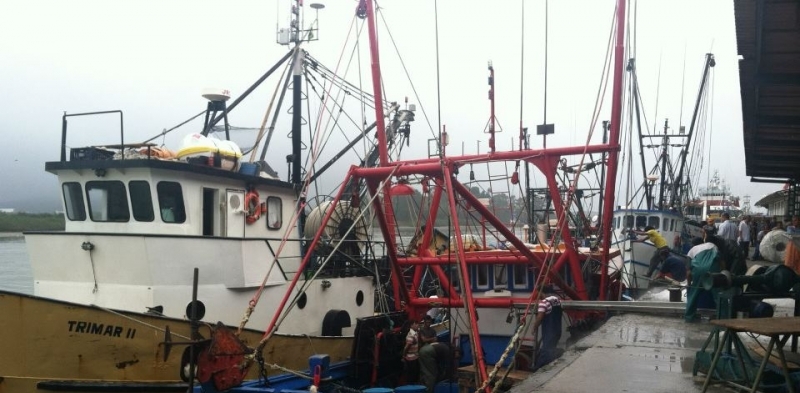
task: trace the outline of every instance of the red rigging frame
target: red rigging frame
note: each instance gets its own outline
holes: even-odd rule
[[[322,232],[339,202],[345,197],[345,185],[352,180],[364,180],[372,197],[381,192],[382,198],[374,198],[372,203],[385,242],[392,273],[392,283],[396,309],[406,309],[412,318],[418,318],[431,306],[430,299],[420,297],[411,289],[419,286],[423,269],[416,269],[411,282],[407,282],[401,268],[414,267],[430,267],[440,281],[445,295],[435,300],[443,307],[465,307],[470,319],[473,348],[481,348],[475,308],[508,308],[514,304],[527,303],[538,296],[538,286],[529,298],[474,298],[469,285],[463,285],[463,292],[458,294],[440,265],[456,263],[462,277],[468,277],[468,265],[489,263],[524,264],[543,274],[574,300],[589,300],[585,282],[580,272],[587,255],[579,253],[571,234],[565,217],[567,206],[556,181],[556,171],[563,156],[603,153],[607,156],[601,227],[603,231],[600,248],[591,256],[600,260],[600,279],[598,300],[607,300],[610,294],[608,267],[610,259],[611,225],[618,161],[624,56],[625,0],[617,0],[611,126],[608,144],[509,151],[490,151],[484,154],[449,157],[443,154],[440,158],[389,162],[382,103],[380,64],[373,3],[365,0],[369,34],[373,85],[380,159],[380,166],[375,168],[351,167],[308,249],[313,250],[322,237]],[[460,167],[470,164],[501,161],[524,161],[537,167],[545,176],[558,220],[558,230],[563,240],[564,248],[552,266],[546,266],[547,252],[531,250],[465,187],[454,175]],[[398,256],[394,235],[394,223],[390,187],[381,187],[381,184],[397,184],[400,177],[419,176],[432,183],[431,213],[427,220],[418,256]],[[465,251],[459,221],[457,198],[464,205],[472,209],[515,247],[516,251],[474,253]],[[447,198],[457,252],[449,256],[436,256],[428,252],[437,212],[443,198]],[[309,252],[305,256],[264,335],[270,335],[303,271],[308,265],[313,253]],[[487,380],[486,363],[480,351],[474,357],[481,382]],[[564,266],[571,272],[573,282],[569,284],[557,273]]]

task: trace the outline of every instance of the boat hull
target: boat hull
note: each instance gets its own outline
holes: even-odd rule
[[[279,266],[270,269],[271,257],[280,246],[280,240],[208,238],[185,236],[122,235],[47,232],[25,234],[34,276],[34,294],[41,297],[83,304],[93,304],[115,309],[143,312],[149,307],[161,306],[163,315],[179,319],[185,315],[192,291],[192,266],[199,269],[198,299],[205,305],[207,319],[228,324],[238,323],[247,304],[261,287],[261,280],[270,272],[258,311],[251,316],[248,326],[265,328],[272,317],[288,281],[299,265],[298,252],[282,258]],[[305,307],[299,308],[280,325],[283,331],[321,335],[324,316],[331,309],[347,310],[352,319],[373,315],[374,306],[372,277],[326,277],[329,286],[309,284],[305,291],[308,301]],[[95,249],[90,254],[80,247],[85,242],[93,244]],[[352,328],[345,328],[344,334],[352,334]]]
[[[186,341],[190,334],[189,321],[145,314],[122,312],[8,292],[0,292],[0,309],[3,313],[0,323],[0,334],[8,339],[0,340],[0,350],[4,355],[0,359],[0,393],[20,393],[51,390],[68,391],[149,391],[154,392],[185,391],[187,385],[180,380],[180,364],[185,346],[174,345],[165,360],[165,329],[168,325],[174,342]],[[352,336],[322,337],[276,334],[264,349],[265,362],[279,364],[290,369],[299,370],[308,368],[308,357],[316,353],[328,353],[333,361],[345,361],[349,356],[353,340]],[[254,346],[261,338],[263,333],[255,330],[246,330],[239,336],[248,346]],[[210,332],[207,324],[201,324],[200,334],[209,338]],[[258,368],[253,366],[247,378],[257,378]]]

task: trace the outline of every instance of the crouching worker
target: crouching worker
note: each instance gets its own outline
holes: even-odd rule
[[[695,237],[692,241],[693,246],[689,251],[687,255],[691,260],[690,270],[688,274],[688,280],[687,299],[684,318],[688,322],[693,322],[699,320],[700,316],[697,312],[697,308],[716,308],[714,292],[704,289],[701,284],[702,279],[708,274],[720,272],[723,268],[717,246],[709,240],[715,236],[707,231],[705,237],[705,242],[701,239]]]
[[[541,338],[536,357],[534,364],[534,371],[560,357],[564,350],[557,347],[561,337],[562,329],[562,309],[560,300],[556,295],[551,295],[546,297],[539,302],[533,328],[536,333],[541,325]]]
[[[672,280],[677,282],[681,282],[687,279],[687,259],[680,257],[681,256],[670,255],[665,260],[656,279],[667,279],[667,281]]]
[[[423,346],[419,352],[420,378],[420,383],[425,386],[428,393],[433,393],[436,383],[439,381],[450,377],[451,362],[454,357],[449,344],[441,342],[434,342]]]

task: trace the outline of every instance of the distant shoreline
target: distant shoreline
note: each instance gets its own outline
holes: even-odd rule
[[[0,232],[0,238],[22,238],[24,237],[22,232]]]

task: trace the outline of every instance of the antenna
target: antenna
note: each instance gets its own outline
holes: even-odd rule
[[[303,0],[293,0],[291,11],[291,15],[288,27],[280,27],[276,32],[276,42],[281,45],[299,44],[303,42],[309,42],[318,40],[319,26],[319,20],[318,15],[320,10],[325,8],[325,5],[321,3],[312,3],[308,6],[315,10],[315,16],[313,21],[306,27],[304,24],[304,9]]]

